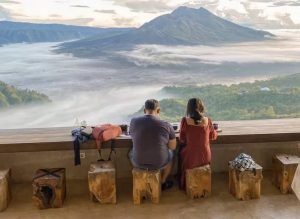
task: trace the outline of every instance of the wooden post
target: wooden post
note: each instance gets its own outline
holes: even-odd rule
[[[11,199],[11,194],[10,183],[11,173],[10,169],[5,169],[7,170],[0,170],[0,212],[3,211],[7,208],[9,203]]]
[[[150,199],[153,203],[157,204],[160,202],[161,192],[161,174],[159,170],[155,171],[142,170],[140,169],[135,168],[132,170],[133,178],[133,203],[136,204],[141,204],[142,199],[145,198]]]
[[[53,168],[49,169],[41,169],[37,170],[35,175],[33,178],[33,194],[32,199],[35,206],[40,209],[53,208],[57,208],[62,207],[65,199],[66,193],[66,185],[65,168]]]
[[[260,198],[261,188],[261,181],[263,177],[262,174],[262,167],[257,164],[256,165],[255,169],[251,170],[240,171],[229,166],[229,189],[230,193],[238,199],[241,200],[246,200]]]
[[[273,157],[272,161],[273,163],[273,179],[272,181],[274,185],[280,189],[281,193],[285,194],[293,192],[291,188],[291,184],[294,178],[295,172],[297,167],[300,162],[300,158],[294,155],[292,155],[280,154]]]
[[[108,204],[110,203],[115,204],[116,202],[116,172],[114,162],[110,161],[99,161],[101,162],[93,163],[90,165],[90,169],[88,172],[88,180],[90,195],[91,200],[93,201],[97,201],[103,204]]]
[[[186,170],[186,192],[189,197],[193,199],[194,198],[206,197],[210,196],[211,192],[211,169],[209,165],[205,165],[205,166],[195,168]]]

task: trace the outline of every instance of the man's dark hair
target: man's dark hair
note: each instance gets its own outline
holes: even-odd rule
[[[148,99],[147,101],[146,99],[145,105],[145,109],[148,110],[156,110],[159,106],[159,102],[157,100],[153,99]]]

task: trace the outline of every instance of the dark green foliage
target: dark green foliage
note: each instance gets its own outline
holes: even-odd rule
[[[51,100],[45,95],[32,90],[21,90],[7,84],[1,81],[0,82],[0,109],[7,108],[13,106],[28,104],[35,103],[44,103],[51,102]]]
[[[165,87],[163,91],[176,97],[173,99],[165,99],[161,101],[162,114],[162,118],[166,119],[169,121],[179,121],[184,114],[187,100],[192,97],[198,97],[203,100],[207,109],[207,115],[211,116],[214,120],[235,120],[256,119],[289,118],[300,117],[300,74],[296,74],[288,76],[276,78],[264,81],[256,81],[253,83],[242,83],[235,85],[228,86],[222,85],[210,85],[198,87],[197,86],[183,87]],[[261,88],[267,88],[265,90]]]

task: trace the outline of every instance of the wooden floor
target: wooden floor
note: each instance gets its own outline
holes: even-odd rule
[[[283,195],[270,183],[270,173],[264,175],[262,186],[262,195],[260,199],[247,201],[239,201],[233,198],[228,192],[228,182],[227,175],[223,174],[213,175],[212,195],[210,198],[195,200],[188,199],[184,192],[180,191],[176,187],[162,193],[161,204],[154,204],[146,202],[138,206],[132,205],[131,184],[131,180],[118,180],[118,196],[116,205],[101,205],[90,202],[88,194],[87,182],[83,181],[73,181],[67,182],[67,198],[64,207],[59,209],[38,210],[32,206],[31,199],[31,195],[32,189],[30,183],[20,184],[13,185],[13,199],[8,209],[4,212],[0,213],[0,219],[37,219],[42,218],[57,219],[61,218],[65,219],[112,218],[133,219],[137,218],[148,219],[152,218],[175,219],[187,219],[191,218],[204,219],[293,219],[300,219],[300,203],[293,194]]]

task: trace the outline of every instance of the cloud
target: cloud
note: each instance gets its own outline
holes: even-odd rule
[[[94,10],[94,12],[99,13],[113,14],[116,14],[115,10]]]
[[[280,63],[299,62],[299,58],[295,48],[299,48],[300,44],[300,36],[298,39],[294,37],[299,31],[290,36],[285,33],[276,33],[284,38],[288,38],[288,40],[284,40],[280,39],[261,42],[251,42],[235,44],[230,44],[216,47],[208,46],[175,46],[149,45],[142,45],[136,46],[134,50],[130,51],[121,51],[116,53],[123,57],[128,61],[140,67],[144,67],[159,66],[163,67],[178,66],[190,66],[194,63],[199,64],[220,65],[226,63]],[[283,48],[282,45],[286,45]]]
[[[5,4],[20,4],[20,2],[7,0],[0,0],[0,4],[4,3]]]
[[[72,5],[69,7],[80,8],[91,8],[89,6],[83,5]]]
[[[135,20],[132,18],[126,18],[116,17],[114,18],[113,19],[113,20],[116,26],[123,27],[135,26]]]
[[[52,18],[61,18],[63,16],[56,14],[50,14],[49,17]]]
[[[288,6],[300,6],[300,1],[278,1],[280,2],[275,2],[273,3],[273,7]]]
[[[10,20],[11,18],[11,14],[9,10],[5,8],[0,5],[0,20]]]
[[[167,0],[144,0],[140,1],[132,0],[114,0],[114,4],[117,5],[124,6],[130,9],[131,11],[136,12],[154,13],[165,12],[175,9],[177,6],[167,4],[170,2]]]
[[[34,19],[26,17],[25,16],[22,20],[22,21],[27,22],[40,23],[49,24],[56,23],[70,25],[87,26],[89,26],[92,21],[93,23],[94,19],[95,18],[81,18],[67,19],[63,19],[59,17],[55,17],[47,19]]]

